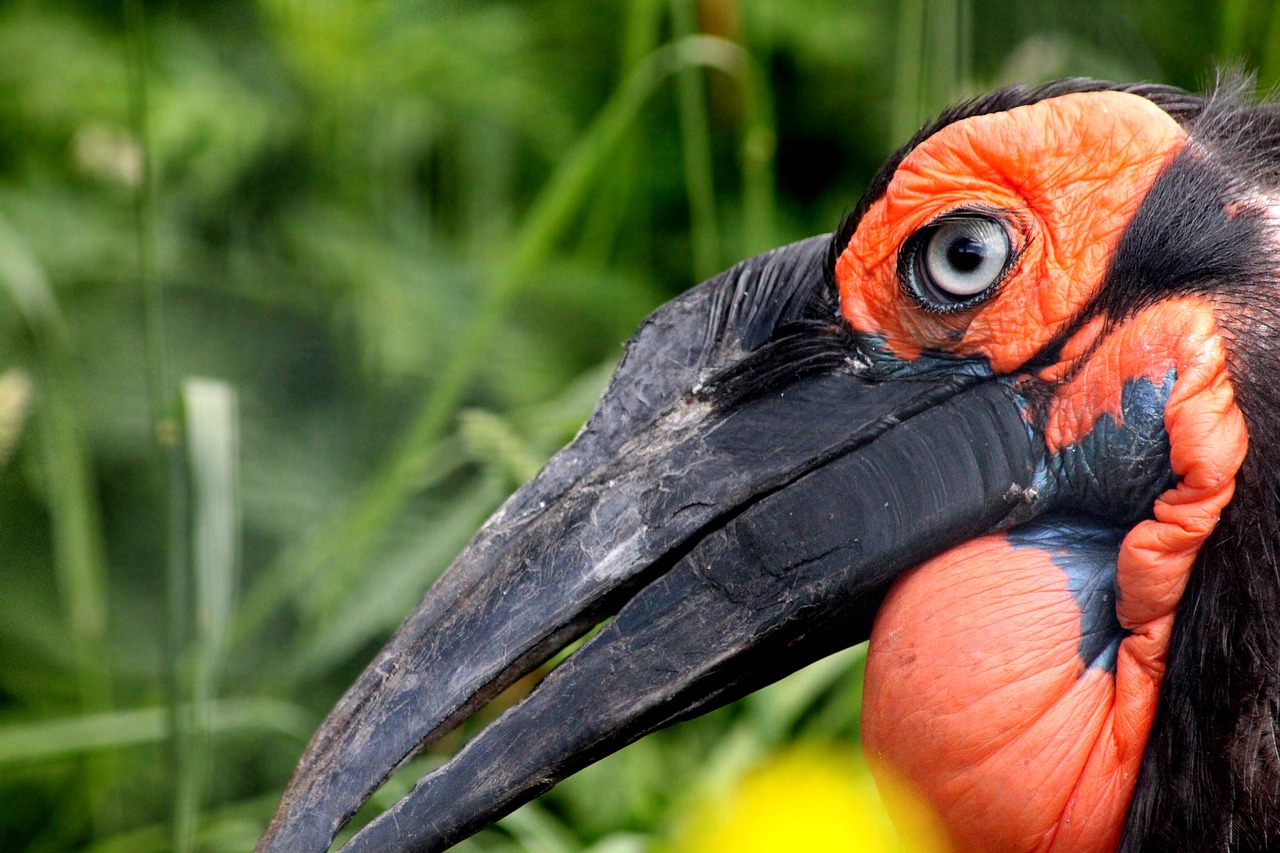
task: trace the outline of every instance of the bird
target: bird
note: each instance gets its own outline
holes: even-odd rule
[[[657,309],[637,330],[593,414],[576,438],[492,516],[331,712],[306,749],[257,851],[320,852],[395,769],[572,642],[586,639],[533,689],[342,847],[347,853],[444,851],[599,758],[655,730],[721,706],[829,654],[869,639],[862,725],[863,749],[884,791],[905,790],[929,808],[952,851],[1260,851],[1280,848],[1280,171],[1280,107],[1256,102],[1248,77],[1226,72],[1205,95],[1157,84],[1071,79],[1001,88],[950,107],[890,156],[836,230],[752,257]]]

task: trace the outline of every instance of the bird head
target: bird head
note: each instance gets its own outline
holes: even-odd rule
[[[259,851],[320,851],[395,769],[574,640],[594,632],[534,689],[347,844],[346,851],[442,851],[597,759],[658,728],[718,707],[839,649],[870,639],[863,717],[863,741],[872,767],[931,806],[957,850],[1112,850],[1161,836],[1215,840],[1273,826],[1280,756],[1259,759],[1273,739],[1241,740],[1249,714],[1277,713],[1266,653],[1280,650],[1280,631],[1259,607],[1280,600],[1275,568],[1274,480],[1264,445],[1271,391],[1268,305],[1275,305],[1274,195],[1280,116],[1224,93],[1202,99],[1171,88],[1067,80],[1032,89],[1012,87],[952,108],[892,156],[839,230],[749,259],[655,311],[639,329],[584,430],[489,520],[334,709],[306,750]],[[1262,794],[1239,792],[1246,769],[1262,774]],[[1201,815],[1205,802],[1222,803],[1223,818]]]

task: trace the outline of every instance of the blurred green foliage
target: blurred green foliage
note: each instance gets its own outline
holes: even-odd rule
[[[808,0],[269,0],[205,3],[170,0],[13,0],[0,6],[0,740],[0,850],[248,851],[314,725],[482,520],[582,423],[633,326],[658,303],[741,256],[833,227],[883,157],[948,100],[1007,82],[1078,74],[1202,87],[1220,60],[1241,60],[1269,86],[1280,76],[1280,16],[1268,1],[1059,2]],[[696,793],[714,788],[787,739],[856,739],[860,679],[856,649],[705,719],[654,736],[587,771],[468,844],[471,850],[621,852],[660,849]],[[457,739],[396,777],[371,808],[384,807]]]

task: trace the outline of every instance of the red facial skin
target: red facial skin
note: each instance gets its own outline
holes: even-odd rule
[[[1232,494],[1248,436],[1229,381],[1225,347],[1212,303],[1200,297],[1183,297],[1151,305],[1115,327],[1089,322],[1066,343],[1060,364],[1040,371],[1036,378],[1058,385],[1044,424],[1050,454],[1084,437],[1104,412],[1119,419],[1121,391],[1131,379],[1177,376],[1163,416],[1178,484],[1156,499],[1153,518],[1139,523],[1124,538],[1118,558],[1116,612],[1128,635],[1121,643],[1115,673],[1086,668],[1079,656],[1079,612],[1060,571],[1036,549],[1011,550],[1001,534],[979,538],[929,561],[898,581],[877,618],[869,649],[862,734],[871,766],[910,787],[937,815],[956,851],[1111,851],[1117,847],[1155,708],[1175,612],[1196,555]],[[892,355],[910,362],[926,350],[986,359],[997,374],[1017,374],[1026,360],[1062,331],[1096,294],[1121,235],[1159,173],[1186,145],[1186,133],[1162,110],[1134,94],[1105,92],[1069,95],[949,125],[919,145],[903,161],[883,197],[872,205],[836,264],[843,314],[857,331],[878,336]],[[927,311],[900,285],[897,272],[898,252],[910,235],[947,212],[975,208],[1000,216],[1009,227],[1017,260],[990,300],[952,314]]]

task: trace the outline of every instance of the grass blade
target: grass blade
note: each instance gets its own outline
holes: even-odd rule
[[[174,806],[174,847],[180,851],[194,849],[204,794],[212,768],[209,744],[215,697],[226,654],[236,590],[239,539],[237,503],[238,416],[235,390],[225,383],[208,379],[187,379],[182,388],[187,464],[191,486],[191,564],[194,574],[194,630],[190,650],[190,702],[175,733],[180,738]]]
[[[690,214],[690,234],[693,253],[693,271],[695,280],[707,279],[720,269],[720,252],[712,164],[710,127],[704,77],[700,68],[692,63],[681,68],[676,75],[681,144],[686,188]],[[697,33],[696,0],[671,0],[672,29],[677,38],[689,38]]]
[[[162,745],[172,735],[168,708],[159,707],[120,710],[55,719],[0,723],[0,768],[67,760],[105,751]],[[275,700],[256,698],[238,698],[210,702],[205,709],[209,734],[217,738],[253,734],[283,735],[304,743],[317,722],[295,705]]]
[[[47,489],[54,550],[54,571],[70,646],[73,651],[82,712],[102,713],[113,707],[110,662],[104,653],[108,622],[107,571],[100,509],[82,421],[79,387],[79,367],[51,285],[38,259],[21,236],[0,218],[0,288],[9,293],[26,322],[34,344],[36,361],[34,414]],[[115,774],[108,756],[89,762],[83,775],[83,787],[92,819],[102,828],[113,823]]]
[[[14,368],[0,374],[0,471],[3,469],[15,451],[30,408],[32,393],[32,381],[25,371]]]

